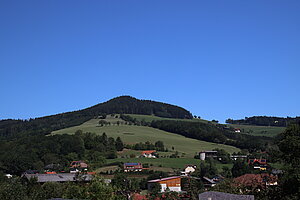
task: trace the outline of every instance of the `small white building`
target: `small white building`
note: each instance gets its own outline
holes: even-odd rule
[[[197,167],[196,165],[187,165],[185,169],[183,169],[185,170],[181,172],[181,175],[186,176],[194,172],[195,172],[195,171]]]

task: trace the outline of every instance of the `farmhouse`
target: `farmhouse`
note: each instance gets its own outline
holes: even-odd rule
[[[156,158],[155,153],[157,151],[153,150],[149,150],[147,151],[142,151],[141,154],[142,157],[151,158]]]
[[[253,166],[254,169],[266,170],[267,166],[267,160],[265,159],[259,159],[253,158],[255,159],[249,159],[248,162],[249,165]]]
[[[160,184],[161,188],[161,192],[165,192],[168,188],[171,191],[180,192],[181,190],[181,177],[179,176],[173,176],[175,177],[171,177],[165,178],[152,180],[148,181],[148,190],[151,190],[153,184],[158,183]]]
[[[237,133],[241,133],[241,129],[236,128],[235,130],[234,128],[234,132]]]
[[[123,168],[125,173],[126,172],[135,172],[142,171],[143,167],[141,163],[124,163]]]

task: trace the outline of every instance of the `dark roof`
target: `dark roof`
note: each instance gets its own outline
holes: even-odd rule
[[[72,181],[70,182],[82,180],[85,181],[89,181],[92,179],[92,175],[86,174],[76,177],[76,174],[72,173],[63,173],[59,174],[24,174],[23,176],[27,178],[29,181],[31,178],[35,178],[38,180],[36,181],[41,183],[50,182],[65,182]]]
[[[254,200],[254,195],[240,195],[227,193],[217,192],[209,191],[211,192],[206,192],[199,194],[199,200],[208,200],[210,198],[212,200]]]

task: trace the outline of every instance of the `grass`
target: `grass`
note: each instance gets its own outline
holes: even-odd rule
[[[144,164],[149,164],[150,169],[153,170],[159,171],[172,172],[178,170],[182,170],[185,166],[189,164],[198,166],[199,167],[200,162],[204,162],[198,159],[190,158],[159,158],[155,159],[147,158],[118,158],[114,159],[109,159],[107,160],[107,164],[111,163],[120,162],[126,163],[129,162],[138,162]],[[231,169],[233,165],[234,164],[225,164],[217,163],[216,166],[218,171],[221,172],[223,167],[225,166]]]
[[[240,129],[244,132],[243,133],[252,135],[257,136],[264,136],[273,137],[281,133],[285,130],[285,127],[264,126],[246,125],[241,125],[231,124],[226,125],[229,126]],[[216,124],[216,123],[209,121],[206,120],[193,118],[194,119],[184,119],[164,118],[155,116],[147,115],[127,114],[133,118],[135,118],[139,121],[141,121],[143,120],[147,122],[150,122],[154,120],[175,120],[193,122],[201,122],[205,123]]]
[[[182,169],[183,168],[188,164],[199,165],[200,161],[199,159],[187,158],[159,158],[155,159],[147,158],[117,158],[115,159],[109,159],[108,158],[107,163],[122,162],[124,163],[129,162],[137,162],[145,164],[147,163],[153,165],[154,167],[178,169]]]
[[[212,123],[212,122],[206,120],[193,118],[194,119],[183,119],[171,118],[167,118],[159,117],[151,115],[147,115],[131,114],[125,114],[131,116],[132,118],[136,118],[139,122],[140,121],[144,120],[146,122],[150,122],[154,120],[169,120],[182,121],[186,121],[191,122],[191,121],[195,122]]]
[[[50,134],[74,134],[77,130],[81,130],[84,132],[92,132],[98,134],[102,134],[105,132],[108,136],[116,138],[120,137],[124,143],[131,144],[149,141],[153,143],[159,140],[164,142],[166,148],[170,150],[174,147],[174,151],[179,151],[177,152],[183,153],[188,157],[192,158],[195,154],[197,152],[204,150],[211,150],[215,148],[219,148],[231,153],[240,151],[240,149],[232,146],[207,142],[189,138],[176,134],[145,126],[125,125],[123,124],[119,125],[115,124],[104,126],[98,126],[99,119],[92,119],[78,126],[71,127],[55,131]],[[116,119],[108,118],[107,121],[112,120],[116,121]]]
[[[285,130],[285,127],[281,127],[267,126],[261,126],[247,125],[243,125],[229,124],[227,125],[236,128],[241,129],[242,133],[248,134],[256,136],[264,136],[273,137],[281,133]]]

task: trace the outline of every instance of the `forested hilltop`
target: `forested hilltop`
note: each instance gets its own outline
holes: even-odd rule
[[[259,116],[254,116],[252,117],[245,117],[245,119],[241,119],[237,120],[229,119],[226,120],[226,123],[231,124],[247,125],[266,126],[272,126],[285,127],[291,124],[299,123],[300,121],[300,117],[294,117],[296,118],[289,117],[285,118],[279,117]]]
[[[26,135],[32,135],[47,134],[52,132],[52,131],[78,125],[90,119],[108,114],[118,113],[123,114],[136,114],[153,115],[161,117],[173,118],[190,119],[192,118],[192,114],[188,111],[181,107],[159,102],[147,100],[140,100],[130,96],[121,96],[112,99],[106,102],[102,103],[96,105],[82,110],[64,113],[38,118],[27,120],[17,120],[9,119],[0,121],[0,137],[3,139],[10,139]]]

